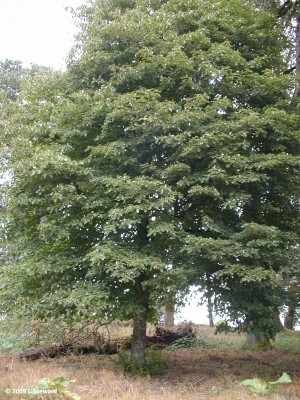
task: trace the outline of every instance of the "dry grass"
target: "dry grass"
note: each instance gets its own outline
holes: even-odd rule
[[[270,351],[253,353],[248,351],[236,350],[237,342],[244,340],[241,336],[235,335],[215,337],[209,328],[200,327],[198,332],[201,338],[209,344],[207,348],[186,350],[164,351],[164,356],[170,367],[166,374],[157,378],[134,378],[126,376],[117,369],[114,362],[115,356],[92,355],[78,356],[71,355],[50,360],[43,360],[27,362],[21,362],[17,356],[0,356],[0,400],[20,400],[30,398],[19,394],[6,394],[4,389],[28,389],[36,387],[39,380],[45,377],[52,378],[62,376],[68,380],[76,379],[75,383],[71,385],[71,390],[80,396],[81,400],[188,400],[250,400],[261,397],[251,393],[245,388],[240,387],[239,383],[244,379],[258,376],[274,380],[280,376],[283,371],[288,372],[292,376],[293,384],[281,388],[279,392],[268,398],[275,400],[300,400],[300,366],[299,353],[293,353],[283,349],[277,349]],[[61,400],[58,395],[34,397],[39,400],[46,399]]]

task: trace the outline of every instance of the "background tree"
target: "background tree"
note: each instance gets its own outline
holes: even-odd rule
[[[214,7],[206,9],[206,18],[200,18],[199,8],[188,16],[206,28],[210,39],[209,50],[197,65],[199,73],[194,76],[195,86],[199,81],[206,97],[196,98],[191,96],[184,100],[186,120],[182,144],[177,153],[181,168],[186,173],[177,179],[176,184],[182,191],[180,215],[184,222],[184,229],[188,233],[184,250],[190,261],[196,283],[202,283],[204,270],[214,278],[216,298],[223,313],[227,313],[237,325],[255,332],[264,331],[269,338],[275,334],[277,317],[277,307],[282,301],[283,292],[275,273],[285,264],[285,250],[294,240],[290,232],[295,231],[298,214],[296,195],[298,191],[298,181],[295,173],[299,160],[299,140],[297,133],[299,122],[298,112],[291,107],[291,98],[288,94],[288,82],[281,76],[287,67],[281,56],[279,48],[285,48],[282,26],[272,15],[244,7],[239,13],[236,8],[228,9],[225,4],[219,5],[217,15]],[[273,39],[265,32],[265,45],[258,38],[250,43],[249,38],[254,38],[258,32],[262,33],[268,24],[274,35]],[[237,30],[234,22],[237,15],[245,17],[243,29]],[[255,19],[256,12],[261,15]],[[278,37],[283,39],[280,45]],[[283,125],[278,125],[279,119]]]
[[[23,67],[22,66],[22,62],[18,60],[10,60],[6,59],[6,60],[0,62],[0,91],[5,94],[11,100],[16,100],[17,97],[20,91]]]
[[[5,95],[9,100],[14,101],[16,100],[21,91],[22,84],[27,80],[32,78],[42,73],[50,70],[50,68],[42,66],[35,64],[31,64],[30,68],[23,67],[23,63],[19,60],[15,60],[5,59],[4,61],[0,61],[0,92],[5,94]]]

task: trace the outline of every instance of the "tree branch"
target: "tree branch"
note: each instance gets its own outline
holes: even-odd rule
[[[300,0],[296,0],[294,3],[292,0],[286,0],[278,10],[277,16],[278,18],[282,18],[294,7],[300,4]]]
[[[296,66],[294,66],[289,69],[283,72],[284,75],[288,74],[296,70]]]

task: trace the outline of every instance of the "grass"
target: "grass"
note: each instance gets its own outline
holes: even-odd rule
[[[197,331],[197,336],[207,342],[208,347],[230,352],[234,351],[238,352],[243,351],[243,347],[246,341],[245,334],[232,333],[228,334],[224,333],[219,333],[216,335],[214,335],[214,330],[207,326],[198,326]],[[272,343],[273,348],[279,350],[285,350],[289,352],[296,353],[300,353],[300,331],[292,331],[286,330],[277,334],[276,339]]]
[[[294,353],[299,353],[300,351],[300,332],[288,331],[283,331],[285,332],[280,332],[276,337],[274,344],[274,347],[280,349],[288,351]]]
[[[70,390],[80,396],[81,400],[200,400],[250,400],[264,398],[250,392],[247,388],[240,386],[240,382],[248,378],[258,377],[274,381],[285,371],[291,376],[293,383],[289,385],[284,385],[274,394],[267,398],[273,400],[300,400],[300,332],[284,332],[279,335],[274,345],[274,349],[266,352],[252,352],[241,349],[245,341],[245,336],[231,333],[227,334],[214,335],[214,330],[205,326],[198,326],[196,335],[207,344],[204,348],[182,349],[170,351],[162,351],[162,356],[169,366],[165,374],[155,378],[143,377],[132,377],[122,373],[115,363],[116,356],[105,356],[96,354],[76,356],[72,355],[64,356],[54,359],[47,359],[29,362],[21,361],[16,354],[8,354],[0,356],[0,400],[17,400],[30,399],[27,395],[12,393],[6,394],[4,389],[28,389],[36,387],[39,381],[46,377],[52,379],[62,375],[66,380],[77,380],[70,385]],[[39,400],[61,400],[66,398],[56,395],[44,396],[32,398]],[[119,336],[124,330],[119,325],[114,328],[115,332],[111,332],[111,336]],[[125,327],[126,335],[131,327]]]

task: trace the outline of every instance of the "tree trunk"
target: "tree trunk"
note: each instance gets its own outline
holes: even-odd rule
[[[142,365],[145,361],[146,337],[147,317],[148,309],[148,305],[147,301],[143,300],[141,306],[140,312],[137,314],[133,320],[133,331],[131,347],[131,361]]]
[[[173,326],[174,328],[175,320],[174,316],[175,314],[175,305],[173,300],[169,300],[171,301],[166,302],[164,309],[164,324],[163,324],[166,329],[171,329]]]
[[[292,307],[294,306],[289,305],[288,308],[287,312],[284,319],[284,328],[292,330],[294,329],[296,313],[296,308]]]
[[[136,296],[136,303],[139,308],[139,310],[133,319],[133,332],[131,346],[131,354],[130,361],[138,364],[143,364],[145,361],[146,337],[147,319],[149,307],[149,294],[143,286],[143,282],[147,281],[146,273],[142,272],[136,280],[134,291]],[[137,240],[141,248],[147,245],[149,241],[148,234],[148,217],[142,218],[140,223],[137,227]]]
[[[261,333],[260,334],[256,334],[249,332],[251,333],[247,333],[246,343],[246,347],[251,349],[252,348],[264,349],[266,350],[271,348],[272,347],[269,338],[266,337],[265,334]]]
[[[208,311],[209,325],[210,327],[214,327],[213,314],[213,308],[211,298],[211,294],[208,294],[207,297],[208,307]]]

